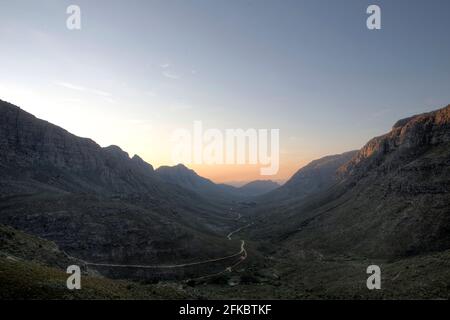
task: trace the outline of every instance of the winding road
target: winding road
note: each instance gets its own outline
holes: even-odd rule
[[[211,263],[228,259],[239,256],[239,260],[233,264],[227,267],[221,272],[208,275],[196,278],[189,280],[195,280],[202,279],[219,275],[228,272],[232,272],[234,268],[240,264],[247,259],[248,255],[246,248],[246,241],[241,239],[240,251],[234,254],[222,257],[204,260],[196,262],[178,264],[160,265],[142,265],[124,264],[120,264],[98,263],[90,262],[77,258],[71,256],[65,252],[63,252],[65,255],[73,259],[83,262],[85,265],[90,266],[113,267],[118,268],[131,268],[154,269],[167,269],[180,268]],[[246,228],[250,227],[254,223],[250,223],[231,232],[225,237],[231,241],[233,235],[237,233]],[[234,220],[238,221],[242,217],[240,213],[238,213],[238,217]]]
[[[232,238],[231,238],[233,234],[234,234],[241,231],[242,230],[252,225],[252,223],[251,223],[247,225],[239,228],[236,230],[231,232],[227,235],[227,239],[230,240],[232,240]]]
[[[240,253],[242,253],[242,254],[238,261],[233,264],[230,266],[226,267],[223,271],[216,273],[191,279],[189,280],[201,280],[203,279],[221,275],[225,273],[229,273],[240,264],[247,259],[248,255],[248,254],[245,248],[246,243],[245,240],[241,240],[241,249]],[[244,229],[254,224],[252,223],[251,223],[247,225],[239,228],[231,232],[227,235],[227,239],[232,241],[232,238],[233,234],[237,233]],[[241,213],[238,213],[238,218],[235,220],[239,220],[241,217]]]
[[[179,264],[167,265],[142,265],[120,264],[97,263],[87,262],[79,259],[77,260],[83,261],[86,265],[97,266],[115,267],[130,268],[148,268],[161,269],[168,268],[166,269],[175,268],[179,268],[215,262],[232,258],[240,255],[247,256],[245,248],[245,241],[241,239],[241,249],[238,253],[231,255],[218,258],[210,259],[197,262]]]

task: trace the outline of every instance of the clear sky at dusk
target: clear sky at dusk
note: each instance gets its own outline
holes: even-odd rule
[[[181,1],[63,1],[59,0],[13,1],[0,0],[0,98],[16,104],[39,117],[61,126],[75,134],[92,138],[103,146],[115,144],[131,154],[138,154],[156,167],[171,163],[170,135],[177,128],[192,128],[193,120],[201,120],[204,126],[223,130],[229,128],[280,128],[281,168],[275,179],[285,179],[305,163],[322,156],[359,148],[370,138],[388,131],[396,120],[413,114],[431,110],[450,103],[450,0],[413,1],[400,0],[384,1],[347,0],[339,1],[247,1],[241,0]],[[261,178],[257,168],[194,166],[199,173],[217,181],[235,181]],[[81,7],[82,30],[71,31],[66,28],[66,9],[71,3]],[[366,28],[366,9],[371,3],[381,6],[382,29],[373,31]]]

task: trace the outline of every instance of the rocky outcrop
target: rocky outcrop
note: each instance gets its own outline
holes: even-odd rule
[[[347,163],[339,169],[339,174],[344,177],[353,175],[360,176],[377,167],[383,171],[395,169],[409,159],[412,160],[436,146],[447,144],[450,142],[450,105],[439,110],[410,117],[397,121],[390,132],[384,135],[372,139]]]

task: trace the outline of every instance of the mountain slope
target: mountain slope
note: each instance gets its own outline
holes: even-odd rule
[[[193,170],[192,170],[181,164],[174,166],[162,166],[155,170],[158,177],[162,180],[168,183],[179,186],[183,188],[194,192],[204,197],[209,198],[211,197],[215,199],[232,201],[240,196],[235,187],[222,184],[216,184],[210,180],[200,176]]]
[[[323,191],[337,183],[339,179],[339,175],[337,173],[337,169],[350,160],[358,151],[351,151],[342,154],[327,156],[311,162],[296,172],[284,185],[268,194],[261,200],[264,204],[285,201],[298,201],[303,198],[316,193]]]
[[[241,193],[248,196],[257,196],[265,194],[276,189],[280,187],[281,186],[277,183],[273,181],[269,180],[257,180],[250,182],[238,188],[240,193]]]
[[[81,280],[82,290],[68,290],[66,286],[67,275],[66,270],[69,265],[78,265],[83,270],[87,270],[82,262],[69,257],[64,252],[60,251],[56,244],[46,240],[38,238],[6,226],[0,225],[0,299],[87,299],[185,299],[194,297],[183,290],[172,285],[142,285],[135,283],[106,279],[92,273],[88,274],[84,271]]]
[[[450,217],[448,209],[450,205],[450,147],[450,106],[436,111],[411,117],[397,122],[388,134],[373,139],[348,161],[336,171],[337,182],[329,188],[309,195],[282,208],[269,213],[260,208],[257,214],[259,230],[254,232],[259,237],[269,237],[282,243],[293,251],[306,248],[329,254],[354,254],[365,257],[376,257],[387,258],[421,254],[429,252],[446,250],[450,248]],[[270,227],[265,225],[270,222]]]
[[[217,184],[208,179],[200,176],[193,170],[188,168],[184,164],[179,164],[175,166],[162,166],[155,170],[156,175],[164,181],[171,184],[179,186],[185,189],[190,190],[206,198],[211,198],[222,201],[230,201],[241,200],[248,197],[252,197],[267,193],[279,187],[278,183],[268,180],[258,180],[250,182],[240,187],[236,187],[225,184]]]
[[[3,184],[9,183],[6,187],[2,187],[2,193],[15,193],[26,190],[15,190],[16,186],[13,181],[4,181],[10,176],[13,180],[22,179],[29,182],[30,187],[58,189],[62,191],[83,193],[94,192],[103,194],[150,193],[157,195],[163,192],[154,174],[153,168],[137,156],[130,159],[129,155],[116,146],[102,148],[92,140],[75,136],[61,128],[39,119],[15,106],[0,100],[0,171],[3,178]]]
[[[155,173],[152,167],[137,156],[131,158],[117,146],[102,148],[91,140],[77,137],[61,128],[39,119],[11,104],[0,100],[0,222],[53,241],[70,254],[94,262],[128,263],[137,262],[154,264],[185,261],[230,254],[236,252],[236,246],[225,239],[224,235],[228,229],[228,221],[223,215],[223,208],[188,190],[164,182]]]

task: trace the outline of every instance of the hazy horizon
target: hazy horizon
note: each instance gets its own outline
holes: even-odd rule
[[[387,132],[398,119],[439,108],[450,103],[450,59],[450,43],[448,39],[450,2],[442,0],[425,3],[406,1],[377,1],[382,13],[382,30],[368,30],[366,26],[366,8],[373,2],[352,0],[341,3],[329,1],[268,1],[263,4],[257,1],[135,1],[128,3],[117,1],[68,1],[40,0],[7,2],[0,13],[0,36],[3,46],[0,56],[0,98],[17,105],[38,117],[62,127],[76,135],[93,139],[102,146],[117,145],[130,154],[137,154],[156,168],[162,165],[171,165],[170,135],[177,128],[192,128],[193,122],[199,120],[208,128],[223,130],[230,128],[280,128],[280,170],[275,176],[261,176],[256,165],[225,165],[185,164],[200,175],[217,182],[264,180],[284,181],[311,160],[360,148],[370,139]],[[66,26],[66,8],[73,3],[81,7],[82,30],[68,30]]]

